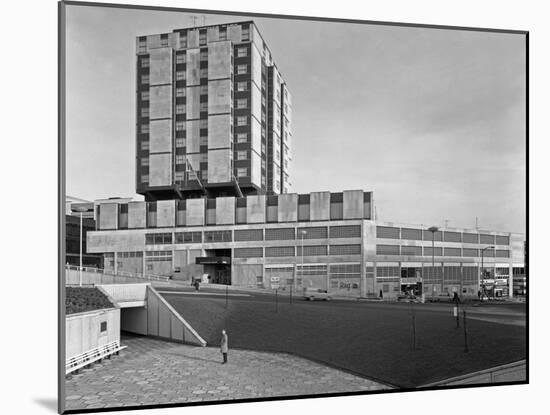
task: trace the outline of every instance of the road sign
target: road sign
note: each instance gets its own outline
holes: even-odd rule
[[[279,284],[277,283],[272,283],[271,286],[271,288],[275,290],[275,289],[279,289]]]

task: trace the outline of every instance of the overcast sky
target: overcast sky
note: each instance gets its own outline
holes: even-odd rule
[[[293,164],[291,172],[292,191],[299,193],[356,189],[373,190],[379,220],[413,224],[444,225],[446,219],[450,227],[474,227],[476,215],[481,228],[524,233],[525,226],[526,175],[525,116],[525,39],[520,35],[448,30],[209,15],[205,15],[207,24],[246,20],[255,20],[293,96]],[[184,13],[73,6],[67,6],[67,85],[66,190],[69,195],[91,200],[114,196],[137,196],[135,192],[135,37],[192,26],[189,14]]]

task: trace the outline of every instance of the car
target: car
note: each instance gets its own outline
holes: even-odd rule
[[[407,294],[401,293],[397,295],[397,300],[400,301],[413,302],[417,302],[417,297],[413,294]]]
[[[303,295],[304,299],[311,301],[318,300],[322,300],[329,301],[333,298],[328,294],[327,290],[311,288],[306,288]]]

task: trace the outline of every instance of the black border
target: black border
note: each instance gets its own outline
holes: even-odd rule
[[[58,248],[58,413],[62,414],[108,412],[195,406],[220,405],[253,402],[263,402],[304,399],[315,399],[333,397],[427,391],[520,385],[529,384],[530,365],[529,346],[529,304],[530,290],[529,277],[529,190],[529,42],[529,30],[517,30],[413,23],[305,16],[232,11],[123,4],[70,1],[60,0],[58,4],[58,150],[59,154],[58,169]],[[526,225],[525,240],[526,248],[524,266],[527,285],[526,302],[526,381],[488,383],[481,383],[470,385],[452,385],[396,389],[392,390],[350,392],[241,399],[218,401],[143,405],[122,407],[64,410],[65,402],[65,369],[64,365],[65,349],[65,312],[60,299],[65,299],[64,268],[65,236],[65,97],[66,90],[65,79],[65,48],[66,36],[65,27],[66,21],[65,6],[77,6],[192,13],[217,14],[291,20],[305,20],[322,22],[364,24],[383,26],[394,26],[446,30],[454,30],[525,35],[525,48],[526,104],[525,108],[526,180]]]

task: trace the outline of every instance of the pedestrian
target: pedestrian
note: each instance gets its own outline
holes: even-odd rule
[[[457,292],[455,290],[454,292],[452,301],[455,302],[455,303],[457,306],[459,302],[460,304],[460,299]]]
[[[482,291],[478,290],[478,300],[481,300],[481,292]]]
[[[199,279],[195,279],[195,290],[198,291],[199,291],[199,286],[200,284]]]
[[[379,292],[379,298],[382,299],[383,297],[383,292],[381,289]]]
[[[221,347],[221,352],[223,356],[223,364],[227,363],[228,345],[228,337],[225,330],[222,330]]]

